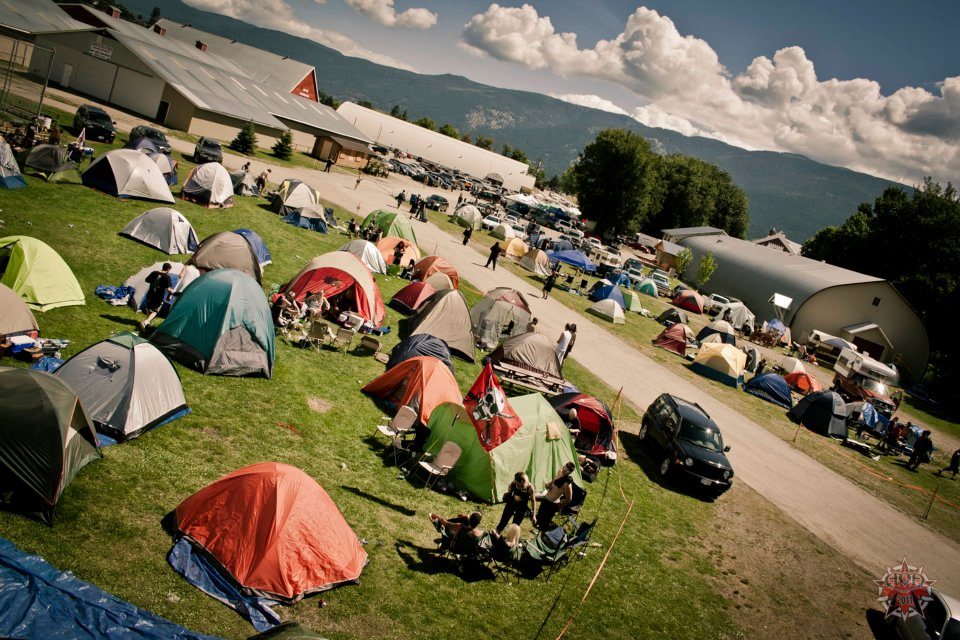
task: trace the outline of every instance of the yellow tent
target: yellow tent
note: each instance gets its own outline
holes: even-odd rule
[[[705,343],[701,348],[690,368],[701,374],[734,387],[738,386],[742,381],[746,363],[746,354],[732,345],[719,343]]]
[[[525,243],[517,237],[505,239],[502,245],[504,254],[517,258],[522,258],[527,252],[527,248]]]

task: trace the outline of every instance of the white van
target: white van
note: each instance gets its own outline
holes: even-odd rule
[[[584,236],[583,232],[575,227],[571,222],[565,221],[561,221],[557,223],[557,230],[561,233],[569,236],[578,240],[582,240]]]

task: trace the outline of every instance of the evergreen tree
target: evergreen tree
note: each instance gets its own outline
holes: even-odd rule
[[[272,148],[272,150],[275,156],[283,160],[288,160],[292,155],[292,136],[289,130],[287,131],[283,131]]]
[[[390,112],[390,116],[397,118],[401,118],[402,115],[400,107],[397,103],[392,108]]]
[[[247,121],[230,144],[230,148],[244,154],[250,154],[254,152],[257,144],[257,139],[254,125],[252,121]]]

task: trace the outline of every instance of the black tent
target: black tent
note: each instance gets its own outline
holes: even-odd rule
[[[657,322],[668,327],[678,323],[689,324],[688,317],[684,311],[673,308],[669,308],[657,317]]]
[[[846,404],[837,392],[827,390],[809,394],[805,396],[788,412],[788,416],[795,421],[822,435],[843,439],[847,439]]]
[[[387,365],[388,370],[405,361],[418,356],[430,356],[440,360],[453,372],[450,350],[445,341],[429,334],[415,334],[398,343],[391,352]]]

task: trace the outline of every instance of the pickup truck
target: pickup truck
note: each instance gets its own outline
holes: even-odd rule
[[[711,316],[716,316],[723,305],[728,304],[731,300],[728,298],[719,294],[714,293],[704,297],[704,301],[703,308],[704,312]]]
[[[659,296],[669,296],[671,292],[671,289],[668,277],[663,272],[658,270],[651,273],[650,277],[656,284]]]

